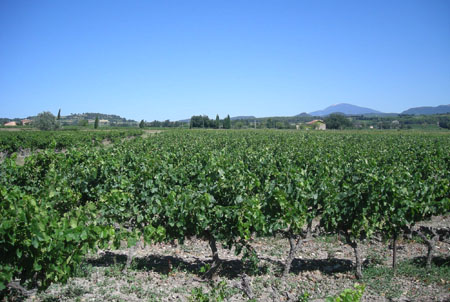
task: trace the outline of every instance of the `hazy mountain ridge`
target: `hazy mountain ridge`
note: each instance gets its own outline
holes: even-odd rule
[[[382,112],[372,109],[358,106],[346,103],[342,103],[340,104],[332,105],[322,110],[314,111],[309,113],[309,115],[314,116],[325,116],[334,113],[339,113],[347,115],[353,115],[376,114],[382,114]]]
[[[311,115],[305,112],[303,112],[294,116],[299,117],[307,117],[311,116]]]
[[[440,114],[450,113],[450,104],[448,105],[441,105],[434,107],[430,106],[416,107],[411,108],[402,112],[401,114],[419,115],[423,115]]]
[[[232,120],[245,120],[252,119],[256,119],[256,117],[254,116],[237,116],[229,118]]]
[[[400,113],[386,113],[378,111],[373,109],[345,103],[340,103],[342,104],[333,105],[321,110],[310,112],[309,115],[314,116],[325,116],[334,113],[338,113],[342,114],[349,115],[382,116],[393,116],[401,114],[418,115],[424,115],[443,114],[450,113],[450,105],[440,105],[435,107],[431,106],[427,106],[417,107],[410,108]]]

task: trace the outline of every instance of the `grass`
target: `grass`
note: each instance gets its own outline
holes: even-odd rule
[[[218,302],[227,301],[231,297],[239,293],[240,293],[238,289],[228,286],[225,281],[220,281],[222,282],[208,284],[211,288],[209,291],[203,292],[203,288],[199,287],[194,288],[191,290],[191,294],[188,298],[188,301],[197,302],[197,301],[208,302]]]
[[[90,264],[85,262],[83,262],[75,269],[74,276],[75,277],[82,278],[86,278],[90,276],[93,272],[94,271],[94,267]]]
[[[401,286],[396,282],[394,282],[395,277],[391,268],[384,266],[380,266],[376,267],[369,267],[363,270],[363,280],[366,285],[379,295],[385,296],[388,299],[401,297],[402,293],[401,290]]]
[[[425,259],[421,257],[413,260],[404,261],[398,266],[397,273],[401,275],[419,280],[427,284],[442,283],[442,281],[450,282],[450,258],[445,259],[440,257],[435,257],[433,263],[430,270],[425,269]]]
[[[367,253],[366,260],[367,266],[375,267],[380,266],[382,266],[385,261],[385,259],[382,255],[382,254],[375,251],[371,249],[369,249]]]
[[[421,258],[414,258],[416,259],[403,261],[398,263],[395,275],[391,267],[383,266],[370,266],[364,269],[363,273],[364,277],[363,281],[375,292],[388,298],[398,298],[403,294],[401,286],[398,281],[399,278],[408,279],[413,282],[420,282],[427,285],[434,284],[449,284],[450,280],[450,258],[435,258],[432,266],[430,270],[427,270],[425,266],[425,259]]]
[[[70,284],[64,289],[63,294],[63,296],[67,298],[75,298],[83,295],[87,293],[88,293],[88,291],[82,287],[75,284]]]
[[[105,269],[104,273],[106,277],[119,277],[123,276],[123,271],[122,273],[123,265],[119,264],[115,264],[110,266]]]

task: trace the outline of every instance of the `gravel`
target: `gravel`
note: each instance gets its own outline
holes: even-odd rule
[[[228,250],[220,247],[219,252],[222,263],[221,269],[216,279],[208,282],[201,279],[201,268],[210,263],[211,253],[207,242],[193,238],[182,244],[160,244],[141,246],[134,249],[135,254],[132,266],[126,270],[122,271],[130,250],[101,251],[87,258],[79,277],[71,278],[67,284],[54,284],[45,291],[27,299],[26,301],[186,301],[193,296],[193,291],[213,295],[215,290],[216,296],[222,294],[226,297],[225,301],[248,301],[247,297],[240,288],[242,274],[246,271],[240,255],[236,256],[233,250]],[[308,292],[310,301],[324,301],[325,297],[337,294],[345,289],[351,289],[359,281],[354,278],[353,266],[354,258],[352,248],[338,240],[337,236],[324,236],[305,243],[295,258],[290,274],[284,278],[279,277],[289,245],[286,239],[280,237],[272,238],[257,238],[251,244],[258,253],[260,273],[248,277],[251,289],[257,301],[285,301]],[[385,276],[364,280],[366,287],[362,301],[450,301],[450,277],[446,275],[437,282],[426,282],[419,278],[399,274],[388,280]],[[392,251],[389,247],[389,243],[372,240],[361,244],[361,254],[365,263],[380,267],[390,267]],[[413,240],[401,239],[398,243],[398,263],[410,259],[419,259],[426,254],[426,246]],[[435,257],[443,259],[448,262],[450,251],[449,243],[438,242]],[[435,225],[446,225],[448,216],[442,218]]]

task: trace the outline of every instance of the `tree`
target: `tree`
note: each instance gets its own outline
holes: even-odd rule
[[[347,119],[344,115],[340,114],[330,114],[329,116],[324,119],[325,124],[328,129],[342,129],[351,127],[352,125],[351,121]]]
[[[200,116],[192,116],[190,120],[190,128],[202,128],[203,126],[203,117],[199,115]]]
[[[163,123],[163,127],[170,127],[171,125],[171,124],[170,120],[165,120]]]
[[[218,113],[216,116],[215,124],[215,128],[218,129],[220,128],[220,121]]]
[[[59,109],[57,117],[57,120],[60,120],[61,117],[60,112],[61,114],[61,109]]]
[[[59,124],[56,121],[56,119],[54,115],[50,112],[46,111],[46,112],[39,113],[36,119],[35,120],[35,126],[41,130],[54,130],[58,128],[59,128]]]
[[[98,114],[95,119],[94,128],[97,129],[99,125],[99,121]]]
[[[215,128],[215,121],[210,119],[209,118],[207,115],[200,115],[198,116],[192,116],[190,122],[190,128]]]
[[[145,127],[145,123],[144,120],[140,120],[142,121],[139,123],[139,128],[144,128]]]
[[[224,120],[223,125],[224,129],[231,129],[231,120],[229,115],[227,115],[227,116]]]
[[[439,127],[447,129],[450,129],[450,118],[447,116],[442,116],[444,117],[439,117],[438,123]]]
[[[244,122],[242,121],[236,121],[234,125],[236,129],[242,129],[244,126]]]
[[[282,122],[280,121],[275,123],[275,128],[280,129],[281,129],[285,128],[285,124]]]
[[[88,120],[84,119],[80,119],[82,120],[78,120],[77,125],[78,123],[78,126],[86,127],[88,124]]]

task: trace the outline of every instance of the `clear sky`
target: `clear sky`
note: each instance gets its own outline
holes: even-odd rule
[[[288,116],[322,109],[332,104],[345,102],[386,112],[399,112],[415,106],[433,106],[450,103],[450,0],[331,1],[232,0],[184,1],[100,1],[48,1],[0,0],[0,117],[25,117],[49,110],[56,114],[61,107],[62,114],[96,112],[115,114],[138,120],[180,120],[197,114],[220,115]]]

